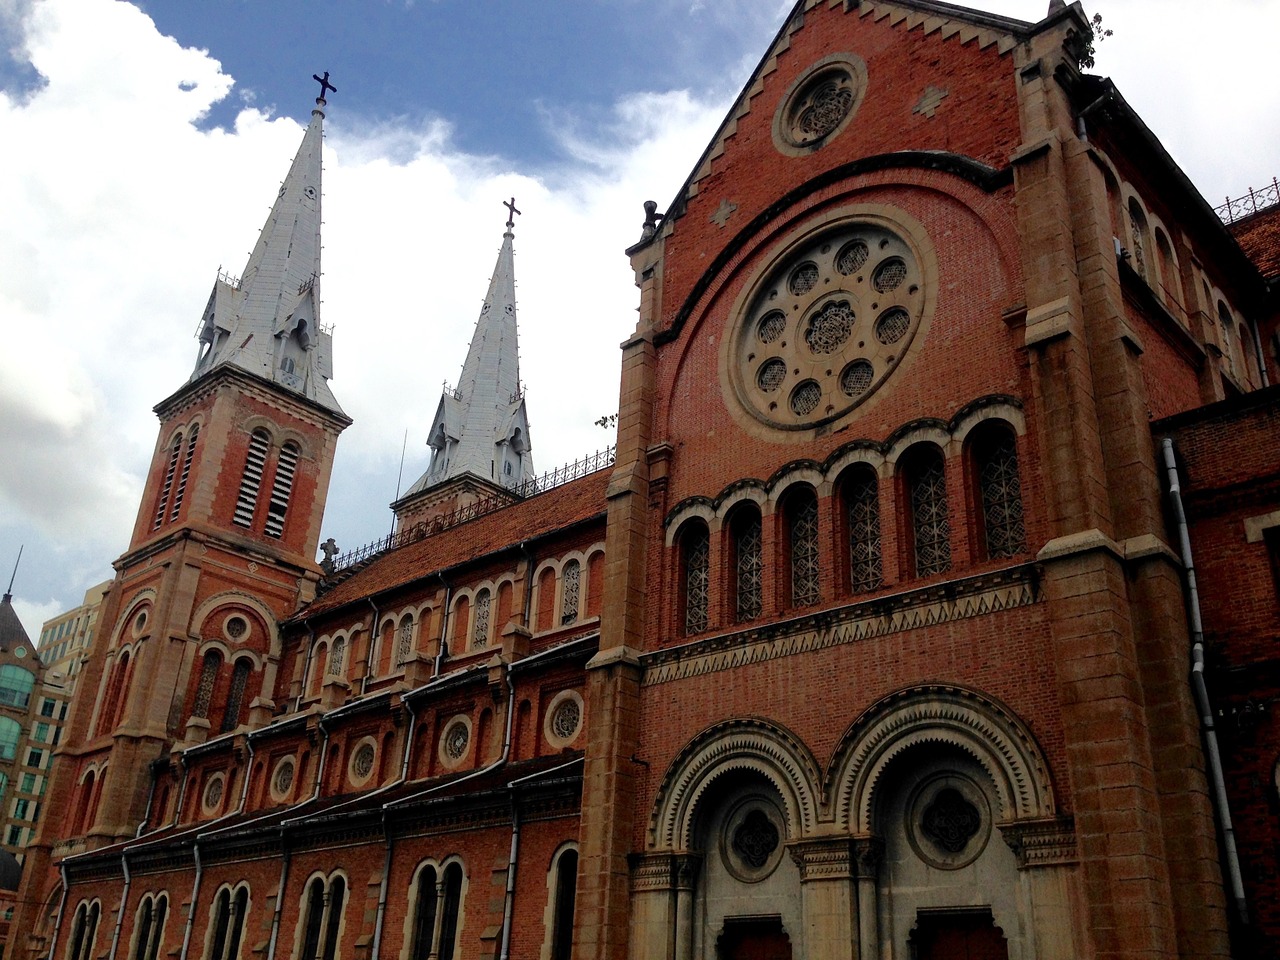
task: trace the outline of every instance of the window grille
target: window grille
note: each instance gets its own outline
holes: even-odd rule
[[[1129,214],[1132,242],[1131,254],[1133,267],[1136,272],[1145,279],[1147,275],[1144,245],[1145,247],[1146,220],[1135,200],[1131,199],[1129,203]]]
[[[1008,558],[1020,553],[1025,548],[1025,531],[1015,438],[1006,431],[981,453],[979,475],[987,552],[989,558]]]
[[[268,513],[265,526],[265,534],[279,539],[283,533],[285,519],[299,455],[299,449],[294,443],[286,443],[280,452],[268,507]]]
[[[407,663],[412,656],[413,650],[413,640],[412,633],[413,623],[411,617],[405,617],[401,622],[399,628],[397,658],[397,667]]]
[[[747,621],[758,617],[762,610],[762,583],[763,577],[762,528],[760,515],[753,507],[739,511],[732,528],[734,548],[735,598],[735,619],[739,622]]]
[[[342,675],[344,670],[345,650],[346,642],[344,637],[338,637],[333,642],[330,648],[329,655],[328,673],[335,675]]]
[[[192,716],[199,718],[207,718],[221,662],[221,655],[215,651],[209,651],[204,656],[193,709]]]
[[[816,495],[810,491],[793,493],[790,502],[790,528],[789,532],[792,591],[792,603],[796,606],[812,605],[819,600],[818,509]]]
[[[251,436],[244,470],[233,518],[235,524],[251,528],[256,510],[258,496],[270,443],[269,435],[263,430],[255,430]]]
[[[577,621],[579,613],[581,566],[577,560],[571,560],[565,564],[562,572],[563,582],[561,625],[568,625]]]
[[[950,569],[951,557],[949,538],[949,521],[944,468],[941,453],[933,452],[920,457],[909,476],[909,495],[911,510],[916,576],[927,576]]]
[[[189,437],[181,474],[173,500],[169,518],[170,522],[177,519],[182,505],[188,480],[194,457],[194,453],[198,437],[199,426],[193,424]]]
[[[243,657],[235,662],[225,710],[221,726],[221,732],[227,732],[238,726],[243,700],[248,678],[252,670],[252,662],[247,658]]]
[[[175,439],[172,447],[163,485],[158,501],[152,529],[158,529],[164,520],[165,515],[176,472],[177,466],[181,454],[182,436],[180,433]]]
[[[850,557],[850,585],[853,592],[860,592],[876,589],[882,582],[881,540],[878,497],[878,486],[875,474],[870,469],[857,471],[846,487],[846,499]]]
[[[708,625],[709,549],[709,532],[702,523],[694,523],[684,536],[682,542],[684,585],[684,631],[687,636],[707,630]]]
[[[489,641],[491,602],[491,595],[488,588],[480,591],[476,598],[474,618],[473,644],[478,647],[486,645]]]

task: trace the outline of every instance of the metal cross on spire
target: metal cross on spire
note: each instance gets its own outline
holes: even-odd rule
[[[509,216],[505,226],[510,230],[514,227],[514,216],[522,214],[515,206],[514,196],[509,202],[505,201],[502,204],[507,207],[509,211]]]
[[[322,101],[325,100],[326,91],[337,92],[336,87],[329,82],[330,73],[326,70],[322,76],[313,74],[313,79],[321,84],[321,91],[318,99]]]

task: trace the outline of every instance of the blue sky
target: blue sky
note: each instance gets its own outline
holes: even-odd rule
[[[329,70],[336,85],[325,126],[323,320],[336,328],[334,392],[356,423],[341,436],[323,533],[349,549],[385,534],[403,447],[405,486],[426,468],[425,435],[443,383],[458,375],[500,241],[508,196],[522,208],[515,241],[522,356],[536,466],[547,471],[612,441],[593,421],[617,408],[618,343],[634,328],[636,296],[624,249],[638,238],[644,200],[669,204],[786,14],[780,0],[368,0],[349,2],[282,0],[0,0],[0,390],[0,567],[6,578],[20,544],[26,544],[14,602],[33,638],[44,619],[77,603],[126,547],[157,432],[151,408],[185,382],[196,355],[194,331],[219,266],[238,274],[288,167],[317,91],[311,73]],[[1109,0],[1101,11],[1116,34],[1099,45],[1096,72],[1109,74],[1202,191],[1216,202],[1270,181],[1280,163],[1280,127],[1257,119],[1280,115],[1280,93],[1268,70],[1274,55],[1265,31],[1240,31],[1237,24],[1274,20],[1274,0],[1221,0],[1210,18],[1196,0]],[[1043,16],[1048,0],[978,0],[982,9],[1033,21]]]

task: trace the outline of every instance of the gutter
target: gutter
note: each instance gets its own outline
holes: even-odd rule
[[[60,866],[60,870],[62,878],[62,890],[55,919],[47,960],[53,960],[57,949],[62,919],[69,891],[69,877],[65,857]]]
[[[131,875],[128,864],[127,850],[122,852],[121,858],[124,881],[120,902],[113,931],[110,949],[108,955],[108,960],[115,960],[122,926],[128,901],[131,884]]]

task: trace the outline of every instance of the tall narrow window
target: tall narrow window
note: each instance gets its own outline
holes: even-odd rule
[[[345,880],[342,876],[337,876],[332,879],[329,890],[323,952],[321,960],[336,960],[341,921],[344,912],[346,891]]]
[[[424,866],[419,872],[414,900],[415,908],[411,960],[428,960],[431,953],[434,940],[438,898],[439,894],[436,870],[430,866]]]
[[[906,483],[911,515],[914,568],[917,576],[926,576],[949,570],[951,562],[949,520],[944,467],[941,452],[934,448],[926,447],[914,452],[906,467]]]
[[[324,880],[317,876],[308,884],[303,944],[301,956],[303,960],[317,960],[320,945],[325,899]]]
[[[162,894],[157,897],[149,896],[144,897],[139,908],[133,956],[134,960],[156,960],[161,945],[168,906],[168,897]]]
[[[189,476],[192,465],[200,427],[196,424],[192,426],[188,441],[182,468],[176,491],[173,498],[169,519],[171,522],[177,519],[182,505]]]
[[[100,904],[96,900],[91,903],[81,902],[74,915],[71,937],[68,946],[67,960],[90,960],[93,954],[93,947],[100,911]]]
[[[576,560],[569,560],[563,567],[562,576],[563,584],[561,625],[568,625],[576,622],[579,616],[581,575],[581,564]]]
[[[401,621],[399,626],[396,665],[401,667],[411,659],[413,652],[413,622],[411,617],[407,615]]]
[[[460,909],[463,875],[461,865],[455,862],[448,865],[444,871],[444,883],[440,940],[438,952],[439,960],[453,960],[456,944],[458,920]]]
[[[158,529],[164,520],[181,452],[183,436],[180,432],[175,438],[172,446],[163,484],[158,500],[152,529]]]
[[[251,434],[246,460],[233,518],[235,524],[245,527],[252,526],[270,442],[270,438],[266,431],[259,429]]]
[[[489,643],[491,611],[491,593],[487,588],[480,590],[476,597],[473,622],[474,623],[472,643],[476,647],[483,647]]]
[[[236,661],[233,669],[229,691],[221,725],[220,732],[229,732],[239,725],[243,700],[248,678],[252,670],[252,662],[245,656]]]
[[[1132,265],[1135,271],[1146,280],[1148,276],[1146,260],[1146,240],[1147,228],[1145,216],[1140,206],[1135,198],[1130,198],[1128,208],[1131,232],[1131,249]]]
[[[229,887],[220,890],[215,900],[210,948],[206,960],[238,960],[249,895],[248,887],[243,884],[233,892]]]
[[[192,713],[192,717],[203,718],[208,717],[217,677],[221,664],[221,655],[215,650],[210,650],[204,655],[194,703]]]
[[[570,849],[564,851],[557,860],[552,921],[551,952],[551,960],[571,960],[578,856],[577,850]]]
[[[810,489],[803,488],[792,491],[787,498],[785,513],[788,529],[788,538],[791,584],[791,605],[796,606],[805,606],[817,603],[819,598],[818,508],[816,494]]]
[[[276,538],[282,537],[288,505],[299,456],[299,447],[291,442],[286,442],[280,451],[269,503],[265,531],[267,535]]]
[[[112,668],[103,698],[100,703],[96,734],[101,735],[113,730],[121,702],[123,686],[130,661],[128,652],[122,654]]]
[[[877,476],[870,467],[858,467],[850,472],[844,488],[847,529],[849,541],[850,587],[854,593],[877,589],[882,583],[881,539]]]
[[[336,960],[341,922],[345,905],[346,889],[345,880],[342,875],[336,874],[327,880],[318,876],[312,879],[307,887],[302,946],[301,960]]]
[[[680,544],[681,581],[683,610],[683,627],[685,635],[692,635],[706,630],[708,625],[709,551],[709,531],[704,523],[696,521],[687,525],[682,532]]]
[[[1024,550],[1026,541],[1016,443],[1013,432],[1003,427],[993,427],[976,439],[973,444],[974,464],[982,503],[983,537],[986,556],[991,559],[1012,557]]]
[[[744,622],[758,617],[762,611],[762,596],[763,566],[761,513],[753,503],[736,508],[730,520],[730,534],[733,546],[734,617],[737,622]]]
[[[329,659],[327,672],[332,675],[342,676],[344,674],[346,639],[340,636],[333,641],[328,654]]]

